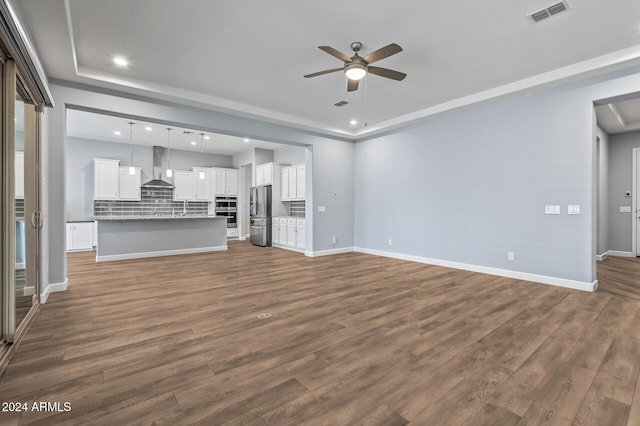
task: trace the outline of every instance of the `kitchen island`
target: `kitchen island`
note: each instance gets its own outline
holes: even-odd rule
[[[97,225],[97,262],[151,257],[227,250],[227,217],[186,215],[188,216],[118,216],[96,217]]]

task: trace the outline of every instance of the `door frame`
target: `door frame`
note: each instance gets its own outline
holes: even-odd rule
[[[638,228],[637,224],[639,215],[637,193],[638,189],[637,185],[638,179],[639,167],[637,159],[640,148],[632,148],[632,191],[631,195],[632,201],[632,212],[631,216],[632,224],[632,256],[637,257],[640,252],[637,246],[638,242],[637,235]]]

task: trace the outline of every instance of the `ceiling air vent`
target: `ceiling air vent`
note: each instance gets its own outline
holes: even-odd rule
[[[334,105],[338,107],[341,107],[348,104],[348,102],[344,100],[343,100],[336,102]]]
[[[568,5],[566,1],[562,1],[552,5],[544,9],[535,12],[529,15],[528,16],[531,21],[535,23],[539,22],[545,19],[564,11],[568,10]]]

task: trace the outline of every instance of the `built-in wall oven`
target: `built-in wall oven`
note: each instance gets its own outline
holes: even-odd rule
[[[215,200],[215,212],[216,216],[227,216],[227,236],[230,238],[235,238],[239,237],[237,217],[238,213],[237,202],[237,197],[224,197],[218,196]]]

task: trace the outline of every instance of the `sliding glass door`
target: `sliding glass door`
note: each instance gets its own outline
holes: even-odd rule
[[[39,287],[39,240],[41,224],[41,215],[39,211],[39,154],[38,115],[29,93],[16,70],[13,61],[7,59],[4,63],[3,108],[3,211],[3,232],[2,329],[4,342],[12,343],[25,328],[38,303]]]

